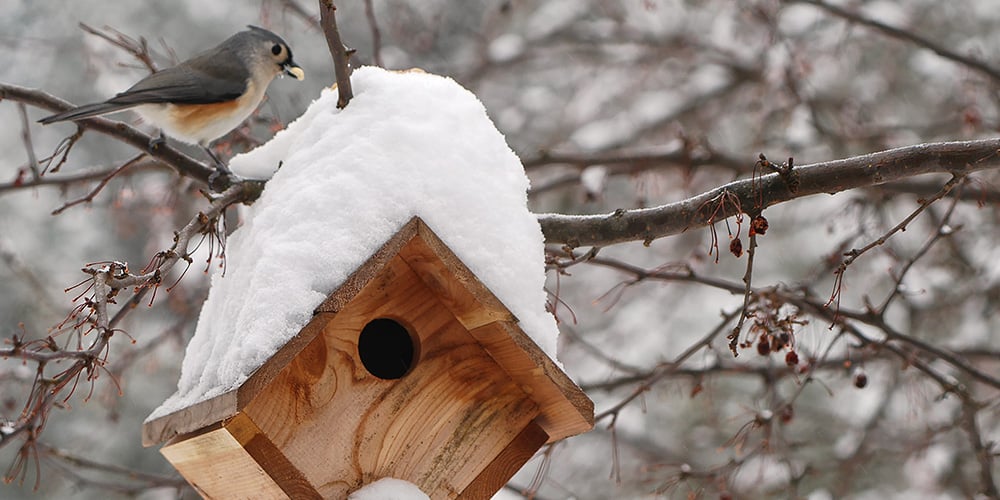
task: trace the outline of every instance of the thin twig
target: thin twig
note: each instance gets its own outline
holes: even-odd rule
[[[729,348],[735,358],[739,355],[738,350],[739,338],[746,320],[750,314],[749,307],[753,291],[752,282],[754,257],[757,246],[756,234],[751,231],[749,235],[749,243],[747,251],[747,263],[744,275],[742,279],[745,286],[743,294],[743,303],[737,324],[732,330],[729,336]]]
[[[960,420],[960,427],[966,432],[972,449],[979,467],[979,475],[982,493],[988,498],[1000,498],[1000,491],[993,476],[995,451],[991,448],[996,444],[991,441],[984,441],[977,422],[976,417],[978,410],[974,404],[964,400]]]
[[[0,358],[14,358],[37,363],[39,376],[21,416],[0,435],[0,448],[24,434],[28,435],[20,453],[33,453],[33,446],[44,427],[50,410],[57,401],[70,399],[72,390],[83,374],[87,374],[86,380],[92,382],[107,361],[103,356],[119,322],[132,311],[147,291],[157,287],[164,276],[179,262],[189,260],[188,249],[192,239],[198,235],[209,235],[215,231],[216,225],[226,208],[256,195],[260,182],[244,181],[213,197],[208,209],[195,215],[176,235],[171,249],[158,253],[153,265],[142,274],[131,274],[123,263],[115,262],[96,263],[83,270],[91,276],[91,293],[77,309],[82,312],[89,310],[90,314],[70,327],[74,330],[83,329],[81,334],[95,330],[99,333],[88,345],[63,349],[58,347],[51,335],[44,341],[27,342],[17,337],[12,338],[7,347],[0,347]],[[137,288],[132,298],[124,304],[112,316],[107,305],[115,303],[119,291]],[[53,377],[42,377],[46,364],[51,361],[72,361]]]
[[[64,462],[74,467],[106,473],[121,477],[123,479],[144,483],[144,487],[139,490],[154,487],[170,486],[175,487],[182,487],[187,484],[184,479],[176,475],[170,476],[148,473],[117,465],[98,462],[40,441],[36,445],[40,455],[47,458]]]
[[[119,168],[108,168],[90,169],[72,174],[60,175],[53,175],[50,173],[41,177],[36,181],[15,181],[7,183],[0,183],[0,193],[21,189],[28,189],[49,186],[63,188],[74,184],[103,179]],[[132,167],[133,172],[136,168],[158,167],[165,169],[169,167],[164,163],[147,157],[147,161]]]
[[[310,12],[295,0],[281,0],[281,3],[286,10],[290,11],[312,27],[319,30],[323,29],[317,17]]]
[[[137,164],[142,160],[148,156],[144,153],[140,154],[127,161],[118,167],[114,169],[104,177],[100,181],[88,194],[79,198],[67,202],[57,209],[53,210],[52,215],[59,215],[67,209],[82,203],[90,203],[103,189],[112,179],[127,169]]]
[[[23,102],[18,104],[18,108],[21,120],[22,130],[22,138],[25,148],[28,161],[28,167],[32,174],[32,180],[36,182],[40,179],[41,175],[36,155],[35,154],[30,131],[30,125],[25,105]]]
[[[909,42],[921,47],[932,51],[941,57],[957,63],[983,74],[996,81],[1000,81],[1000,70],[997,69],[978,59],[958,53],[920,36],[913,32],[888,25],[879,21],[873,20],[821,0],[785,0],[791,3],[802,3],[812,5],[851,22],[864,25],[875,29],[891,37]]]
[[[141,37],[137,40],[113,28],[105,26],[105,30],[114,34],[115,36],[110,35],[81,22],[78,26],[86,32],[108,41],[109,43],[126,51],[142,63],[144,67],[152,73],[158,71],[158,67],[153,60],[146,39]]]
[[[922,200],[917,208],[901,221],[879,237],[859,249],[852,249],[845,253],[845,258],[834,272],[836,277],[833,290],[826,305],[835,304],[839,310],[840,298],[845,274],[847,270],[857,259],[871,250],[884,244],[895,234],[905,230],[909,224],[935,202],[943,198],[957,185],[965,178],[956,174],[932,197]]]
[[[365,0],[365,12],[369,27],[372,34],[373,52],[373,59],[376,66],[383,67],[383,64],[381,56],[381,47],[382,43],[381,38],[381,34],[375,14],[373,0]]]

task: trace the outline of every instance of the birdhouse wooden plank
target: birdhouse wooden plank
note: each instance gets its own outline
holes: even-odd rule
[[[240,497],[250,490],[255,497],[342,498],[359,487],[384,477],[405,478],[433,498],[489,498],[543,445],[593,427],[593,403],[520,328],[514,316],[419,218],[413,218],[318,307],[311,322],[235,390],[145,424],[143,442],[148,445],[170,440],[161,452],[203,496],[215,498]]]

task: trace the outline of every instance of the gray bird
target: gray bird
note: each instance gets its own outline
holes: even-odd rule
[[[277,75],[286,74],[300,80],[304,79],[304,72],[293,60],[291,50],[283,39],[268,30],[249,25],[249,29],[235,34],[214,48],[177,65],[154,73],[142,79],[130,88],[103,102],[85,105],[40,119],[41,124],[84,119],[132,108],[146,121],[170,136],[185,142],[202,146],[218,164],[223,165],[208,148],[208,144],[231,131],[245,121],[261,102],[270,83]]]

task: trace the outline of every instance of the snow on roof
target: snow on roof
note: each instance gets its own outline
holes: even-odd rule
[[[520,326],[554,360],[558,330],[554,319],[545,309],[543,241],[539,225],[527,208],[528,179],[519,160],[487,115],[478,98],[451,79],[419,72],[394,72],[363,66],[351,76],[355,97],[343,111],[336,108],[337,90],[326,89],[304,114],[265,145],[231,160],[232,171],[247,178],[267,178],[273,174],[259,200],[250,207],[244,224],[228,238],[226,274],[216,273],[182,366],[177,392],[147,418],[147,422],[235,389],[312,319],[314,309],[414,215],[421,217],[519,320]]]

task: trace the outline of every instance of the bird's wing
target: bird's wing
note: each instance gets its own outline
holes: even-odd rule
[[[181,64],[152,74],[143,79],[127,90],[108,100],[106,103],[129,106],[153,103],[198,104],[209,104],[233,100],[241,96],[245,91],[250,75],[245,66],[237,63],[235,57],[218,57],[210,58],[206,55],[192,59]],[[219,64],[207,64],[212,59],[225,62]]]
[[[159,71],[144,78],[127,90],[104,102],[85,105],[41,119],[39,122],[46,124],[60,121],[75,120],[101,115],[143,104],[162,103],[189,104],[209,104],[230,101],[238,98],[245,92],[250,73],[235,55],[228,51],[219,48],[170,68]]]

